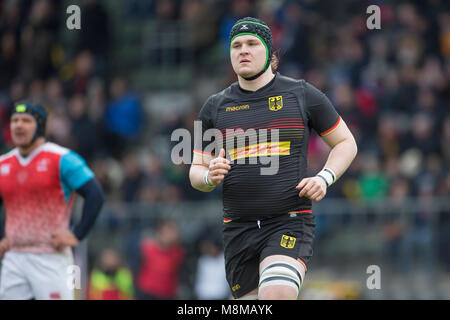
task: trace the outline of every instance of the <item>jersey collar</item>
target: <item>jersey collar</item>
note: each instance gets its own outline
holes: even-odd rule
[[[262,87],[255,91],[251,91],[244,89],[240,87],[238,82],[236,82],[236,90],[235,90],[237,94],[243,96],[248,97],[252,95],[257,95],[265,92],[271,88],[272,88],[279,74],[280,73],[276,72],[274,78],[268,83]]]
[[[15,150],[15,154],[19,162],[22,166],[27,166],[40,152],[44,149],[48,142],[45,142],[34,150],[27,156],[25,157],[21,155],[17,147]]]

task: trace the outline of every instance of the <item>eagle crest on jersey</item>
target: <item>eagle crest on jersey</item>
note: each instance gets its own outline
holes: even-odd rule
[[[269,97],[268,99],[269,105],[269,109],[272,111],[276,111],[280,110],[283,106],[283,101],[282,96],[276,96],[274,97]]]

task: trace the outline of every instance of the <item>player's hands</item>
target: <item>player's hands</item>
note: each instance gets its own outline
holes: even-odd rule
[[[51,245],[58,251],[63,251],[66,247],[70,246],[71,247],[78,245],[79,241],[73,233],[69,231],[57,231],[52,233],[51,238]]]
[[[217,185],[221,183],[225,176],[231,168],[229,160],[225,158],[225,150],[222,148],[220,151],[219,156],[216,158],[211,160],[209,166],[209,180],[215,185]]]
[[[10,248],[10,244],[8,239],[6,238],[2,238],[4,239],[0,240],[0,259],[2,259],[5,252],[9,250]]]
[[[323,199],[326,194],[327,186],[325,182],[322,178],[316,176],[314,177],[306,178],[302,179],[296,187],[297,190],[301,190],[299,193],[299,197],[306,197],[312,200],[317,202]]]

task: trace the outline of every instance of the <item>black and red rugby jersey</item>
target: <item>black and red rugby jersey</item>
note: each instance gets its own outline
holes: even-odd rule
[[[300,198],[296,186],[306,176],[308,144],[312,128],[321,136],[331,133],[339,125],[341,118],[327,97],[312,85],[303,80],[297,80],[277,74],[272,81],[255,92],[242,90],[237,81],[221,92],[209,97],[200,111],[198,118],[202,123],[202,132],[214,128],[220,130],[220,136],[215,141],[216,145],[221,138],[229,160],[231,160],[231,169],[223,181],[223,201],[224,217],[228,219],[246,218],[251,219],[261,219],[273,216],[296,213],[311,213],[311,200],[304,197]],[[212,142],[196,139],[193,152],[205,153]],[[276,174],[262,174],[261,168],[278,167]],[[278,156],[278,162],[267,163],[274,156]],[[278,129],[278,140],[273,133],[274,129]],[[266,129],[266,139],[261,129]]]

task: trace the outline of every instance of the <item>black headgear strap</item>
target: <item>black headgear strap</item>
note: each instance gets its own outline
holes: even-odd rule
[[[231,51],[231,44],[234,39],[238,36],[243,35],[252,35],[258,37],[262,42],[266,48],[266,60],[265,64],[263,68],[260,72],[253,76],[243,79],[248,80],[253,80],[257,78],[263,74],[269,67],[271,62],[274,49],[273,48],[273,44],[272,35],[269,27],[266,23],[261,20],[254,18],[250,17],[246,17],[237,21],[233,26],[231,30],[229,38],[230,46],[230,53]]]

